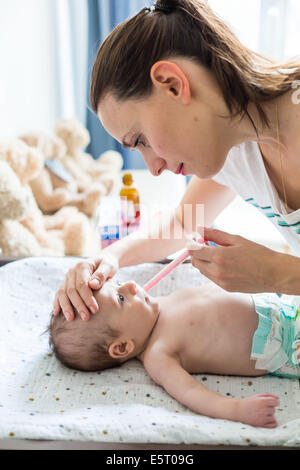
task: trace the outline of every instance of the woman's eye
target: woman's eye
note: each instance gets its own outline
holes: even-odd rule
[[[136,141],[134,145],[134,148],[138,147],[140,145],[144,146],[145,148],[146,146],[142,139],[139,137]]]

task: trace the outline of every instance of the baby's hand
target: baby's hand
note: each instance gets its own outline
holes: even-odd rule
[[[274,415],[275,413],[275,407],[279,405],[279,399],[277,396],[270,394],[259,394],[243,399],[239,401],[238,412],[238,416],[237,420],[246,424],[259,427],[272,428],[277,427],[277,422]]]

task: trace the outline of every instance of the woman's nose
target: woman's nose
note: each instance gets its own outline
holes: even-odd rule
[[[166,164],[165,160],[158,158],[150,159],[143,157],[146,164],[149,170],[153,176],[160,176],[166,168],[167,165]]]

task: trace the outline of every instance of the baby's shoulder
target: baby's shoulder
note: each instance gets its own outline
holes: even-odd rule
[[[144,352],[143,358],[140,358],[146,370],[150,376],[155,382],[160,383],[161,381],[161,375],[166,373],[168,369],[168,366],[174,359],[180,363],[179,355],[167,349],[161,345],[154,346],[147,348]]]
[[[149,344],[148,344],[144,351],[141,355],[141,359],[145,367],[147,366],[160,367],[161,361],[166,361],[170,358],[178,357],[177,351],[172,348],[170,344],[166,343],[166,342],[158,340]]]
[[[154,340],[151,338],[145,349],[141,355],[140,353],[140,358],[144,364],[146,360],[147,361],[151,362],[155,360],[159,355],[164,354],[166,350],[165,346],[161,340],[159,339]]]
[[[171,356],[178,351],[178,341],[176,341],[176,336],[172,328],[172,324],[168,320],[168,318],[165,318],[164,321],[159,322],[159,324],[154,329],[150,337],[143,354],[143,357],[154,361],[158,357],[163,356]]]

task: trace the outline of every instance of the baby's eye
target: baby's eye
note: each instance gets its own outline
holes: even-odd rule
[[[125,300],[124,296],[120,294],[118,296],[121,302],[123,303]]]
[[[120,286],[123,284],[119,281],[117,281],[117,285]]]

